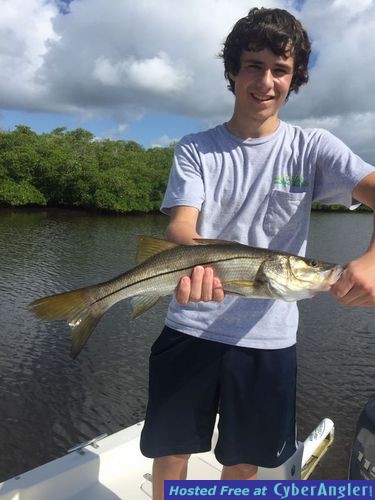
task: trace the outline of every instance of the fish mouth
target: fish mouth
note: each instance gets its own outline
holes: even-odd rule
[[[334,267],[323,272],[324,278],[324,283],[320,291],[329,291],[334,284],[338,281],[342,274],[344,270],[344,268],[340,265],[339,265],[334,266]]]
[[[331,286],[332,285],[333,285],[338,281],[342,274],[344,270],[344,268],[340,265],[336,265],[334,268],[329,271],[328,270],[327,280]]]

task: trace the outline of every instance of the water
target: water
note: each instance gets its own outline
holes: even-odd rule
[[[147,397],[147,367],[149,348],[162,328],[167,299],[136,321],[129,321],[130,305],[125,302],[115,305],[105,316],[80,356],[74,362],[70,357],[70,333],[66,323],[38,321],[26,307],[35,298],[112,278],[133,265],[138,234],[162,236],[167,222],[164,215],[136,216],[107,216],[60,210],[56,211],[18,212],[0,211],[0,313],[1,323],[0,346],[0,481],[6,479],[64,454],[68,447],[103,433],[112,433],[143,419]],[[303,440],[324,416],[334,419],[336,430],[335,444],[314,474],[315,479],[346,479],[348,458],[357,417],[368,396],[374,393],[375,367],[375,322],[373,309],[353,309],[340,306],[329,295],[300,303],[301,317],[298,347],[299,357],[299,381],[298,414],[299,438]],[[371,214],[313,214],[309,256],[343,263],[360,254],[367,246],[372,228]]]
[[[322,416],[330,417],[335,422],[335,441],[332,449],[326,456],[314,475],[315,479],[346,479],[349,456],[357,419],[362,408],[369,396],[375,394],[375,312],[373,308],[351,308],[340,305],[328,294],[310,301],[300,301],[301,320],[298,341],[299,373],[298,422],[301,436],[305,436]],[[358,256],[366,250],[372,233],[372,215],[361,213],[330,214],[314,213],[312,220],[308,253],[315,258],[344,264]]]

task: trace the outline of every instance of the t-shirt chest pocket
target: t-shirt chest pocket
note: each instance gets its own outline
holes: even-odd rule
[[[295,230],[296,226],[305,222],[305,211],[304,209],[307,198],[306,197],[306,192],[295,193],[278,190],[273,190],[269,198],[267,209],[264,219],[263,228],[265,233],[269,236],[274,236],[282,230],[283,232],[288,233]]]

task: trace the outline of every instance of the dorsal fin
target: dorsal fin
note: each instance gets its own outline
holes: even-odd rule
[[[136,258],[136,263],[139,264],[143,262],[150,257],[167,249],[176,247],[178,245],[169,241],[162,239],[142,235],[138,239],[138,246]]]

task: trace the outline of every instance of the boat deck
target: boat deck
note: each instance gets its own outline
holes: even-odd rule
[[[116,499],[127,500],[144,500],[151,497],[152,487],[151,481],[152,461],[141,455],[139,448],[139,438],[143,423],[138,423],[98,441],[82,447],[62,457],[0,484],[0,500],[72,500],[112,500]],[[333,423],[326,418],[305,441],[300,444],[296,453],[280,467],[273,469],[259,468],[258,479],[306,479],[314,467],[333,440]],[[189,464],[188,479],[205,480],[216,480],[220,478],[221,466],[216,460],[212,451],[192,456]],[[304,457],[304,450],[310,448],[308,460]],[[318,437],[319,452],[315,452]],[[214,446],[217,435],[215,432],[213,442]],[[300,468],[306,463],[305,470]],[[328,424],[322,425],[328,420]]]

